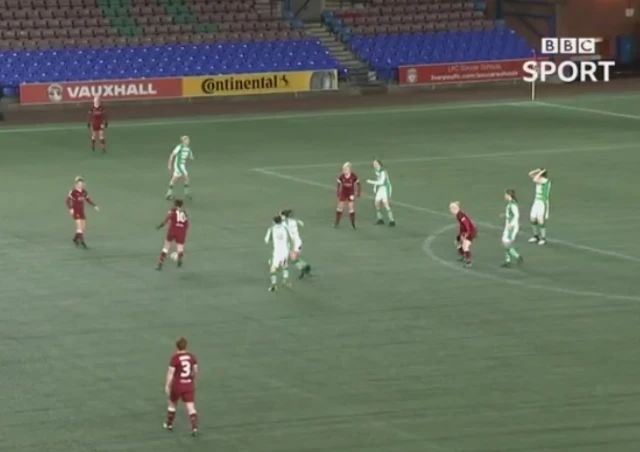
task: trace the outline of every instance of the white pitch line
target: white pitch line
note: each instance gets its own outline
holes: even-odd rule
[[[640,300],[640,296],[624,295],[619,294],[603,293],[593,291],[577,290],[546,285],[529,283],[524,281],[515,280],[487,273],[477,271],[477,268],[472,269],[468,269],[441,258],[433,251],[432,246],[436,239],[445,233],[457,227],[454,223],[437,230],[430,235],[423,243],[423,250],[428,257],[439,264],[453,270],[475,277],[497,281],[501,283],[526,287],[537,290],[545,290],[575,296],[591,297],[622,300],[629,301],[636,301]]]
[[[538,101],[524,100],[522,101],[501,101],[482,103],[452,103],[436,105],[431,104],[418,106],[393,108],[381,107],[371,107],[367,109],[328,110],[311,112],[276,113],[257,115],[220,116],[179,118],[150,121],[143,121],[129,120],[117,123],[116,128],[154,127],[172,125],[207,124],[295,119],[300,119],[320,117],[334,117],[382,114],[403,113],[474,109],[479,108],[521,107],[552,106],[558,107],[558,104],[549,104]],[[0,127],[0,134],[9,133],[42,132],[74,130],[84,129],[87,127],[72,123],[64,123],[66,124],[23,127]],[[571,101],[621,99],[632,99],[640,95],[636,93],[630,92],[625,94],[617,95],[598,94],[577,96],[568,96],[557,99]]]
[[[591,152],[595,152],[611,150],[617,150],[634,149],[640,147],[640,143],[636,142],[632,143],[609,144],[600,146],[589,146],[569,148],[535,149],[520,151],[519,152],[513,151],[489,153],[453,155],[445,156],[430,156],[409,158],[387,159],[383,159],[387,163],[414,163],[434,161],[446,161],[466,159],[472,159],[493,158],[519,156],[570,153]],[[260,169],[278,170],[301,169],[307,169],[331,167],[339,167],[341,163],[332,162],[332,163],[298,164],[261,167]],[[369,164],[373,161],[356,161],[350,163],[358,165]]]
[[[608,111],[604,110],[573,106],[561,104],[557,104],[538,101],[536,101],[537,104],[543,107],[545,107],[566,110],[600,115],[627,119],[640,120],[640,115],[627,114]]]
[[[613,251],[606,250],[557,239],[547,241],[550,243],[556,243],[571,248],[603,256],[612,257],[622,260],[640,263],[640,257],[633,256]],[[279,173],[265,168],[253,168],[252,171],[268,176],[297,183],[329,190],[334,191],[336,187],[306,179]],[[393,205],[417,212],[421,212],[440,217],[451,218],[450,214],[445,212],[394,200]],[[502,230],[503,228],[494,224],[483,222],[478,222],[478,224],[487,228],[497,230]],[[369,195],[363,194],[363,198],[374,199]]]
[[[182,119],[178,118],[169,120],[145,121],[130,121],[119,123],[113,127],[122,128],[151,127],[186,124],[208,124],[263,121],[270,121],[313,118],[395,114],[451,111],[477,109],[515,107],[525,104],[531,104],[531,101],[471,103],[454,103],[435,105],[422,105],[392,108],[386,107],[374,107],[367,109],[326,110],[289,113],[276,113],[257,115],[218,116],[199,118],[194,117]],[[60,131],[86,129],[86,126],[81,126],[74,123],[38,127],[40,126],[11,128],[1,128],[0,133],[14,133]]]
[[[528,101],[511,101],[479,103],[453,103],[438,105],[426,105],[394,108],[380,107],[373,107],[366,109],[327,110],[312,112],[276,113],[258,115],[216,116],[200,118],[196,117],[149,121],[124,121],[117,124],[117,128],[158,127],[172,125],[207,124],[263,121],[313,118],[322,117],[334,117],[412,113],[491,108],[516,107],[553,107],[586,112],[590,109],[527,100]],[[6,127],[0,128],[0,134],[35,132],[42,132],[76,130],[85,129],[85,127],[74,123],[56,125],[23,127]],[[569,100],[576,100],[630,98],[637,97],[634,93],[619,96],[603,95],[592,96],[568,97]],[[632,115],[625,115],[595,110],[591,110],[592,113],[607,114],[614,116],[639,118]]]

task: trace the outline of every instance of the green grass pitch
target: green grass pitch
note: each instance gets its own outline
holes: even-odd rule
[[[403,109],[122,123],[113,118],[109,155],[91,154],[83,125],[0,130],[3,153],[0,227],[2,284],[0,439],[4,450],[27,452],[167,452],[182,448],[189,451],[316,452],[445,452],[636,451],[640,440],[639,331],[640,307],[638,213],[638,97],[621,98],[587,97],[553,103],[456,104]],[[196,159],[190,166],[194,199],[188,206],[192,226],[183,270],[169,264],[161,274],[153,270],[164,235],[154,229],[166,212],[167,155],[183,133],[191,136]],[[343,162],[350,160],[361,179],[371,178],[373,157],[384,160],[393,183],[397,228],[376,227],[370,196],[358,204],[359,230],[333,229],[334,183]],[[292,206],[306,225],[302,231],[306,255],[315,275],[275,294],[268,293],[266,230],[276,210]],[[182,410],[172,435],[161,430],[165,409],[163,379],[176,336],[186,334],[201,362],[198,398],[202,436],[192,439]],[[553,183],[548,247],[529,246],[527,217],[534,190],[526,172],[538,166],[548,167]],[[526,260],[524,269],[503,270],[499,228],[505,188],[518,190],[523,218],[518,245]],[[79,173],[87,178],[88,191],[101,207],[100,213],[89,212],[88,252],[72,247],[73,225],[64,208],[64,197]],[[446,206],[457,199],[480,225],[473,270],[460,269],[453,249],[454,227]]]

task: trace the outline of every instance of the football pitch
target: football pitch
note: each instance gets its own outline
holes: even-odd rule
[[[110,154],[90,153],[86,129],[80,125],[1,129],[0,140],[5,156],[1,172],[5,188],[0,219],[2,287],[0,413],[2,450],[25,452],[167,452],[182,448],[189,451],[316,452],[445,452],[636,451],[640,442],[640,387],[639,380],[640,258],[638,193],[640,107],[637,94],[624,97],[587,97],[548,102],[446,104],[406,108],[118,123],[114,117],[109,132]],[[166,166],[169,153],[184,133],[191,136],[196,160],[189,165],[194,199],[187,207],[192,224],[183,269],[168,263],[163,273],[154,270],[164,233],[155,230],[170,205],[163,199],[169,176]],[[359,229],[333,228],[335,181],[343,162],[351,161],[360,179],[372,178],[371,159],[383,160],[392,180],[397,228],[373,226],[374,212],[368,185],[358,206]],[[314,277],[294,282],[292,289],[269,294],[267,261],[271,251],[262,240],[273,215],[282,208],[293,208],[303,221],[304,251]],[[197,398],[202,436],[192,439],[181,407],[174,433],[162,431],[165,410],[164,377],[176,336],[187,335],[201,368]],[[546,167],[553,182],[548,246],[529,245],[528,214],[534,191],[526,172],[537,167]],[[521,269],[503,269],[500,238],[506,188],[518,191],[522,218],[518,245],[526,261]],[[87,252],[72,247],[73,225],[63,203],[75,175],[82,175],[101,212],[88,211]],[[461,269],[453,245],[456,227],[446,208],[455,199],[480,224],[473,269]]]

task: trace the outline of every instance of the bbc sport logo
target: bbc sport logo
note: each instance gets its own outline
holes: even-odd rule
[[[565,83],[582,82],[610,82],[611,69],[615,67],[615,61],[602,60],[597,50],[598,43],[602,42],[602,38],[542,38],[540,47],[542,56],[551,56],[560,55],[569,57],[569,59],[558,63],[547,59],[526,61],[523,65],[523,71],[526,75],[522,78],[526,82],[533,83],[538,81],[545,82],[554,77]]]

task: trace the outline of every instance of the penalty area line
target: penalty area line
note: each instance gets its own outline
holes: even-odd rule
[[[595,146],[588,146],[557,148],[542,148],[519,151],[512,151],[487,153],[435,156],[428,156],[408,158],[384,159],[385,163],[413,163],[437,161],[450,161],[472,159],[494,158],[552,154],[561,154],[589,152],[597,152],[619,150],[635,149],[640,145],[635,142],[627,142],[629,143],[606,144]],[[331,167],[339,168],[340,164],[332,163],[299,164],[287,165],[280,165],[258,168],[256,169],[269,170],[308,169]],[[355,165],[367,164],[371,164],[371,160],[367,161],[355,161],[351,163]]]
[[[577,250],[584,251],[594,254],[631,262],[640,263],[640,257],[633,256],[617,252],[579,244],[559,239],[547,240],[552,244],[557,244]],[[266,168],[252,168],[252,171],[262,174],[266,176],[305,185],[333,191],[335,190],[335,186],[333,186],[307,179],[280,173]],[[393,205],[417,212],[421,212],[439,217],[451,218],[450,214],[446,212],[399,201],[393,201]],[[489,229],[498,230],[502,230],[502,227],[491,223],[483,222],[478,222],[478,224]],[[361,196],[366,199],[375,199],[366,193]]]
[[[612,299],[627,301],[639,301],[640,297],[638,296],[616,294],[582,290],[577,290],[546,285],[525,282],[487,273],[477,271],[477,268],[471,269],[467,269],[450,261],[443,259],[436,254],[433,249],[433,244],[439,237],[448,232],[454,230],[457,226],[453,224],[439,229],[434,232],[428,237],[424,241],[422,249],[427,256],[435,262],[445,267],[458,272],[479,278],[487,279],[514,286],[519,286],[537,290],[544,290],[574,296],[590,297]],[[514,270],[505,270],[509,272]]]

